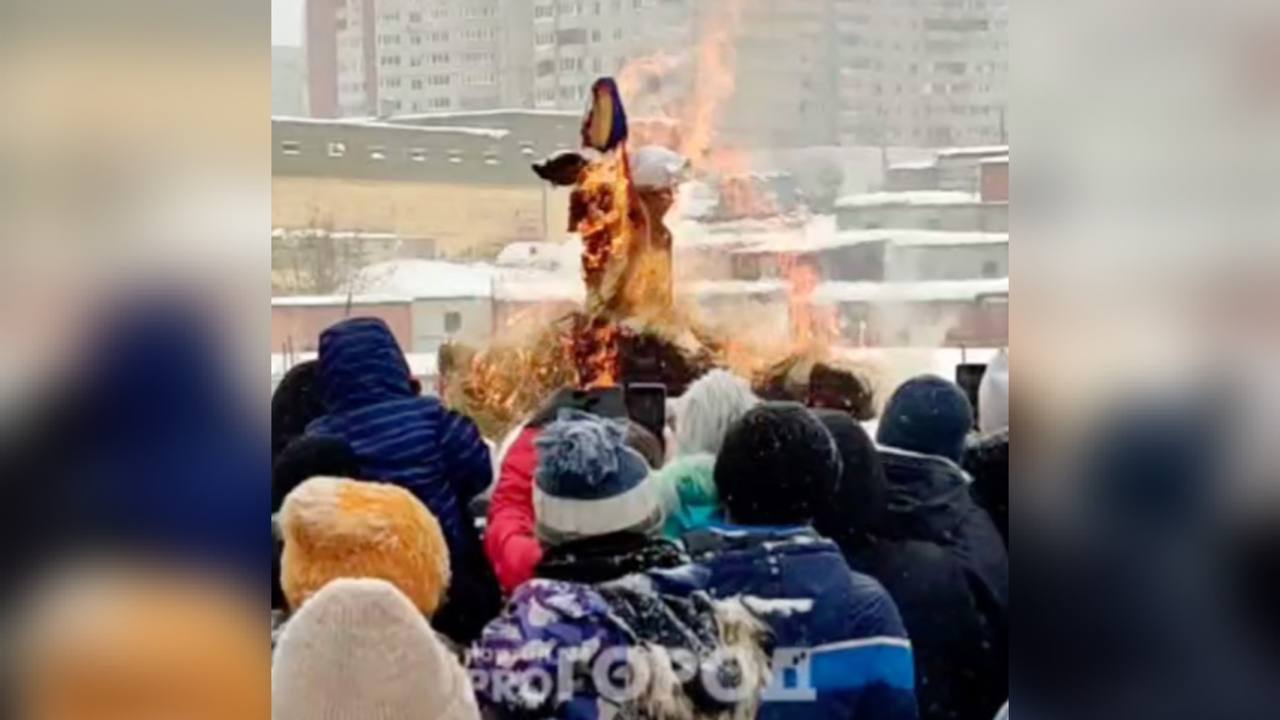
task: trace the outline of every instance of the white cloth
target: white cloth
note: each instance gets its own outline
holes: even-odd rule
[[[1009,423],[1009,378],[1008,349],[1001,349],[988,365],[979,387],[979,429],[984,434],[996,431],[1008,427]]]

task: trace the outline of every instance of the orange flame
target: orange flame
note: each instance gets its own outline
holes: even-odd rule
[[[802,261],[796,255],[780,255],[778,261],[781,272],[788,282],[788,305],[792,350],[798,354],[820,353],[831,345],[839,335],[838,324],[834,307],[825,305],[818,305],[813,302],[813,296],[821,280],[820,272],[811,263]]]
[[[627,263],[630,257],[635,234],[632,213],[636,195],[631,181],[625,145],[617,151],[590,163],[584,171],[574,201],[579,207],[577,228],[583,244],[582,267],[587,293],[587,315],[591,320],[576,322],[570,335],[568,351],[578,369],[579,385],[586,389],[616,386],[620,376],[619,334],[615,318],[627,316],[625,287]]]

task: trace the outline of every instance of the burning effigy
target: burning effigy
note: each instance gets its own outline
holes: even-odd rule
[[[533,167],[534,172],[553,185],[571,187],[568,230],[582,238],[581,272],[587,294],[581,308],[541,327],[525,328],[517,340],[503,342],[471,354],[449,395],[493,438],[520,421],[554,391],[569,385],[586,390],[615,387],[638,382],[663,384],[671,397],[682,393],[687,385],[715,365],[726,365],[749,377],[764,391],[774,387],[796,367],[812,368],[821,355],[813,328],[829,324],[792,309],[793,321],[804,325],[803,333],[792,329],[802,348],[787,339],[758,348],[721,340],[674,301],[673,236],[663,219],[675,202],[675,183],[636,177],[628,144],[628,118],[616,83],[609,77],[594,82],[590,106],[581,128],[581,149],[558,153]],[[684,163],[675,154],[658,147],[639,150],[675,165]]]

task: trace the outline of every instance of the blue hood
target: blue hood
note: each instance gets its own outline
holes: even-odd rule
[[[355,318],[337,323],[323,332],[320,337],[318,377],[324,405],[328,413],[339,413],[383,402],[414,396],[409,368],[402,352],[390,330],[382,320],[374,318]]]

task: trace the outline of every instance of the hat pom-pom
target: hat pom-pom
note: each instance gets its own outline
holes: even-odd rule
[[[575,477],[593,486],[600,484],[619,471],[618,449],[625,443],[626,429],[621,424],[578,411],[561,411],[559,419],[547,427],[536,442],[539,453],[539,475],[548,478]]]

